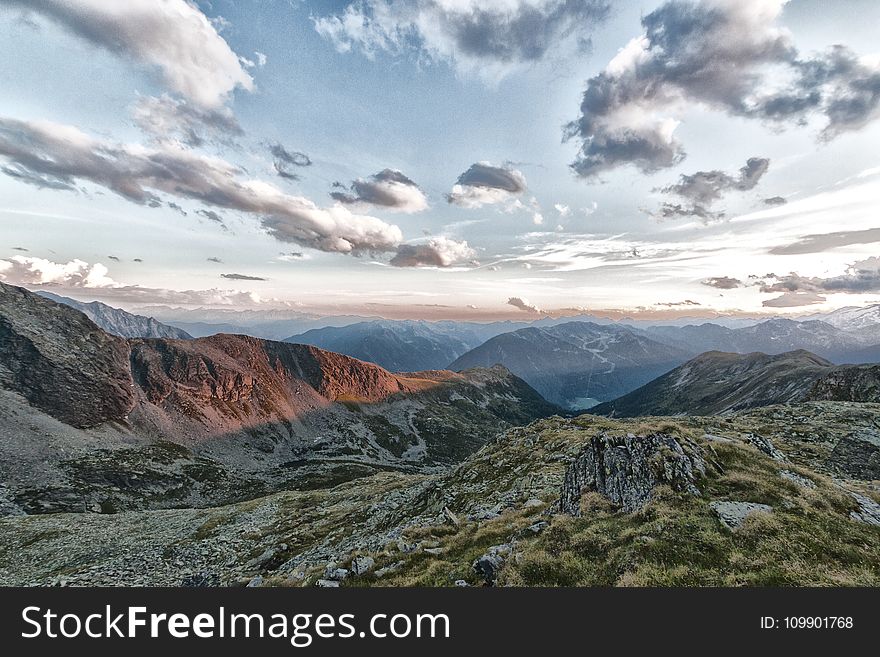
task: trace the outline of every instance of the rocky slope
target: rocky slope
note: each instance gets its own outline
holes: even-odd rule
[[[95,301],[87,303],[44,291],[36,293],[43,297],[74,308],[85,315],[100,328],[110,334],[127,338],[149,338],[192,339],[191,335],[181,329],[161,323],[153,318],[135,314]]]
[[[250,497],[281,487],[315,487],[391,469],[429,471],[463,459],[504,428],[552,414],[558,410],[503,367],[463,372],[437,371],[395,375],[375,365],[308,346],[272,342],[244,336],[221,335],[194,340],[122,339],[106,334],[77,311],[17,288],[0,287],[0,426],[13,438],[0,444],[0,470],[14,504],[28,512],[98,508],[115,509],[199,505]]]
[[[690,414],[695,415],[722,414],[737,410],[784,403],[817,400],[880,402],[880,365],[837,366],[807,351],[799,350],[775,355],[759,353],[739,354],[716,352],[705,353],[634,391],[615,400],[591,408],[593,413],[623,417]]]
[[[449,470],[430,475],[385,472],[319,490],[280,492],[246,502],[212,508],[124,512],[115,515],[62,514],[0,518],[0,583],[33,585],[227,585],[322,586],[637,585],[641,586],[874,585],[880,584],[880,498],[876,485],[841,469],[835,455],[843,436],[877,430],[880,405],[819,402],[763,408],[724,417],[691,417],[642,423],[587,415],[572,419],[550,418],[510,430]]]
[[[532,327],[500,335],[463,355],[449,366],[453,370],[502,364],[531,385],[549,400],[570,408],[587,408],[600,401],[607,401],[636,388],[687,360],[689,353],[679,348],[662,344],[645,337],[639,332],[621,325],[602,325],[586,322],[571,322],[550,327]]]

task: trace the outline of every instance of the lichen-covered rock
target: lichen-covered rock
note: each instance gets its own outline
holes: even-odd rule
[[[351,565],[352,573],[359,576],[367,573],[374,567],[375,561],[372,557],[366,556],[357,556],[352,560]]]
[[[756,512],[765,512],[769,513],[773,511],[772,507],[768,505],[748,502],[730,501],[715,501],[710,503],[710,506],[717,515],[722,524],[729,529],[735,529],[741,526],[742,524],[749,515]]]
[[[828,458],[828,465],[834,470],[847,476],[867,480],[880,479],[880,435],[873,432],[861,431],[852,433],[841,438],[837,443]]]
[[[472,565],[473,571],[483,579],[487,585],[492,586],[496,583],[498,574],[503,566],[505,561],[512,551],[512,546],[509,544],[501,544],[489,548],[485,554],[475,560]]]
[[[580,500],[584,490],[594,490],[629,512],[642,508],[650,499],[653,490],[658,484],[666,483],[676,490],[696,495],[701,495],[695,483],[698,475],[705,474],[705,464],[700,447],[690,441],[686,442],[687,450],[675,437],[660,433],[644,436],[631,435],[617,436],[600,433],[589,440],[580,453],[565,471],[560,506],[561,512],[576,516],[580,516]]]
[[[803,488],[815,489],[816,485],[813,481],[794,472],[789,470],[781,470],[779,473],[781,477]]]
[[[787,460],[783,453],[776,449],[770,439],[753,433],[747,434],[747,441],[759,450],[777,461],[784,462]]]
[[[851,512],[850,517],[857,521],[877,526],[880,526],[880,505],[873,500],[861,494],[851,492],[852,497],[855,499],[859,506],[859,510]]]

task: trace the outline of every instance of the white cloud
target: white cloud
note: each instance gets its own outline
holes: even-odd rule
[[[249,91],[254,89],[253,80],[242,66],[238,57],[195,3],[184,0],[127,0],[116,2],[104,0],[7,0],[7,4],[20,7],[25,11],[39,13],[88,42],[136,62],[150,71],[157,71],[168,89],[205,108],[218,108],[224,104],[233,90],[239,87]]]
[[[15,285],[34,286],[49,285],[73,288],[91,288],[116,287],[120,285],[107,275],[109,273],[107,267],[100,263],[90,264],[84,261],[77,259],[64,263],[57,263],[41,258],[16,255],[4,260],[0,260],[0,280]]]
[[[476,256],[476,252],[470,247],[466,241],[457,241],[441,236],[420,244],[404,244],[399,247],[397,253],[391,261],[392,266],[403,267],[437,267],[444,268],[459,264],[472,262]]]
[[[525,312],[535,314],[542,314],[544,311],[532,304],[526,299],[521,297],[510,297],[506,303]]]

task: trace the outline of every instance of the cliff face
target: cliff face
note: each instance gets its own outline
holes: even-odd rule
[[[838,367],[816,382],[808,393],[806,399],[820,401],[877,402],[880,398],[880,366],[874,365]]]
[[[97,425],[107,421],[123,419],[135,404],[129,367],[129,348],[125,340],[107,334],[80,313],[70,308],[41,298],[25,290],[0,283],[0,386],[23,396],[31,405],[72,426],[83,428]]]

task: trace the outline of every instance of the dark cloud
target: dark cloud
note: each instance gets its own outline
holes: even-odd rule
[[[156,191],[223,209],[239,211],[250,215],[260,222],[264,229],[280,241],[291,242],[329,252],[393,252],[403,238],[400,229],[377,218],[353,213],[339,205],[325,210],[304,197],[290,195],[265,182],[241,179],[241,169],[216,157],[205,157],[192,151],[165,144],[152,148],[119,144],[90,137],[74,127],[47,122],[29,122],[0,117],[0,158],[33,175],[52,178],[73,186],[76,180],[87,181],[106,188],[135,203],[146,205],[161,202]]]
[[[308,167],[312,165],[312,159],[306,154],[299,151],[288,151],[281,143],[269,144],[269,150],[274,159],[273,164],[276,172],[278,176],[289,180],[300,180],[300,176],[291,171],[291,167]]]
[[[0,167],[0,172],[14,179],[41,189],[51,189],[78,192],[78,190],[71,180],[64,179],[49,175],[42,175],[19,165],[13,165]]]
[[[866,244],[880,242],[880,228],[874,228],[865,230],[836,232],[830,233],[805,235],[795,243],[775,247],[769,250],[769,253],[777,255],[794,255],[824,252],[835,248],[857,244]]]
[[[412,180],[400,171],[386,168],[367,179],[355,179],[348,188],[338,183],[334,183],[333,187],[337,189],[345,189],[349,191],[334,191],[329,194],[334,200],[347,205],[368,204],[402,212],[413,213],[428,209],[427,199],[420,187]]]
[[[435,267],[444,268],[458,264],[472,262],[476,256],[475,252],[466,241],[457,241],[441,236],[420,244],[404,244],[399,247],[397,252],[390,262],[393,267]]]
[[[697,104],[738,116],[772,122],[779,126],[804,124],[814,113],[825,117],[824,138],[829,139],[844,131],[860,128],[880,114],[880,66],[864,63],[844,46],[836,46],[823,55],[802,59],[786,31],[774,24],[784,5],[783,0],[741,0],[737,2],[685,2],[672,0],[642,18],[643,36],[632,40],[604,70],[589,80],[581,102],[580,117],[566,127],[565,137],[580,142],[580,152],[572,167],[581,177],[591,178],[627,163],[648,174],[679,163],[686,153],[673,135],[677,121],[687,108]],[[787,72],[789,82],[769,92],[768,70]]]
[[[733,289],[745,286],[739,279],[726,276],[719,277],[714,277],[701,281],[702,284],[719,289]]]
[[[235,273],[225,273],[220,276],[225,279],[241,281],[267,281],[268,279],[261,277],[247,275]]]
[[[371,57],[378,49],[398,53],[410,48],[417,48],[432,58],[453,61],[461,70],[476,70],[485,75],[501,75],[511,66],[539,61],[553,54],[575,49],[580,52],[589,47],[590,33],[609,15],[610,3],[606,0],[535,0],[513,3],[467,3],[442,0],[361,0],[349,4],[340,14],[314,19],[316,30],[334,43],[341,52],[357,47]]]
[[[133,262],[137,263],[141,263],[144,261],[140,258],[135,258],[134,257]]]
[[[762,304],[765,307],[783,308],[790,307],[796,307],[812,305],[824,302],[826,298],[813,292],[786,292],[777,297],[763,301]]]
[[[466,207],[479,207],[483,205],[503,202],[523,193],[527,188],[526,179],[522,173],[508,165],[502,166],[495,166],[488,162],[479,162],[472,165],[464,172],[458,178],[447,198],[448,202]]]
[[[109,255],[106,257],[110,260],[117,262],[121,262],[121,259],[118,257],[113,255]]]
[[[12,247],[12,250],[23,252],[29,252],[29,249],[22,247],[18,246],[16,247]]]
[[[220,258],[216,257],[208,257],[206,260],[213,263],[222,264],[223,262]]]
[[[664,203],[659,212],[660,218],[671,218],[691,216],[699,217],[705,221],[723,218],[724,212],[714,212],[710,209],[712,204],[719,200],[725,193],[732,191],[747,191],[754,188],[769,168],[769,158],[751,157],[735,176],[720,170],[700,171],[693,174],[681,174],[678,182],[655,190],[663,193],[677,196],[689,202],[685,205],[679,204]]]
[[[763,203],[766,205],[775,207],[787,204],[787,201],[784,197],[778,196],[774,196],[763,199]]]
[[[187,216],[187,212],[178,204],[173,202],[169,202],[165,205],[170,209],[172,209],[184,216]]]
[[[870,257],[847,266],[846,272],[842,275],[824,278],[820,277],[805,277],[794,272],[781,276],[770,274],[764,277],[756,277],[754,284],[764,293],[811,293],[815,294],[836,293],[858,294],[880,292],[880,257]]]
[[[196,210],[196,214],[200,215],[212,222],[219,224],[224,230],[229,230],[222,216],[216,212],[212,210],[202,209]]]

